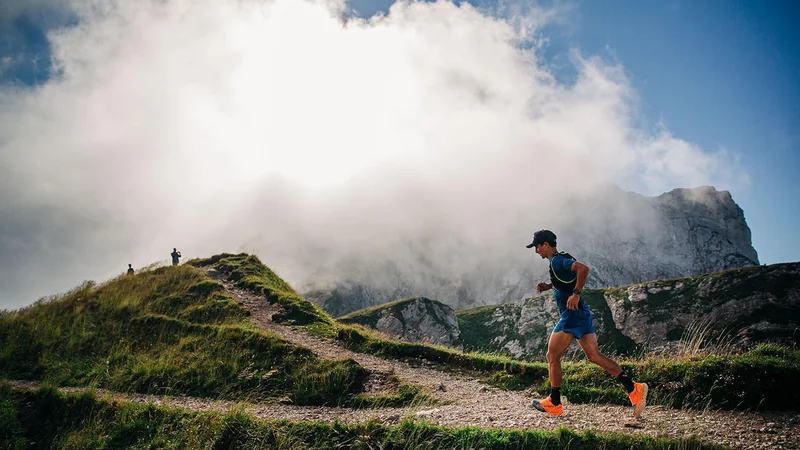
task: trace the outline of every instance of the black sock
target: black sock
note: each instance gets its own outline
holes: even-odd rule
[[[550,396],[553,405],[557,405],[561,404],[561,402],[560,387],[551,387],[551,391]]]
[[[623,371],[616,378],[620,383],[622,383],[628,393],[630,393],[634,391],[634,385],[632,379]]]

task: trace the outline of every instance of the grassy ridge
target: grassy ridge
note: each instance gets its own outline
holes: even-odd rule
[[[189,266],[165,267],[119,278],[100,286],[84,285],[54,301],[43,302],[20,311],[0,314],[0,377],[43,380],[56,385],[97,386],[119,391],[257,400],[287,395],[295,404],[334,404],[376,406],[382,401],[360,395],[365,373],[355,361],[319,361],[314,355],[252,325],[245,310],[228,297],[222,286]],[[766,344],[746,354],[673,359],[655,358],[619,362],[638,380],[651,384],[651,403],[676,407],[798,410],[800,391],[784,389],[800,376],[800,352]],[[486,353],[462,353],[445,347],[388,340],[360,326],[339,324],[315,305],[307,301],[252,255],[220,255],[192,262],[199,266],[211,265],[228,274],[240,287],[265,295],[270,302],[281,304],[284,314],[276,319],[304,327],[313,333],[334,340],[355,351],[396,359],[431,361],[446,369],[460,368],[474,371],[494,384],[511,390],[532,387],[541,393],[547,392],[547,366],[542,362],[528,363]],[[597,366],[582,362],[564,363],[564,393],[574,402],[597,402],[628,403],[620,386]],[[391,405],[406,404],[417,394],[411,386],[386,399]]]
[[[279,304],[284,308],[285,314],[273,316],[273,320],[290,324],[308,324],[317,322],[327,324],[332,324],[333,320],[326,312],[300,295],[255,256],[242,253],[237,255],[229,254],[216,255],[210,258],[192,260],[187,263],[199,267],[213,266],[218,270],[224,273],[240,287],[265,296],[269,302]]]
[[[737,409],[798,410],[800,403],[800,391],[784,389],[792,380],[800,378],[800,351],[764,344],[749,352],[739,355],[709,356],[675,359],[653,358],[642,360],[620,360],[620,365],[639,380],[649,383],[651,390],[650,403],[680,408],[703,408],[708,407]],[[427,360],[445,369],[460,368],[484,373],[487,381],[506,389],[523,389],[531,387],[543,394],[549,390],[547,366],[544,362],[529,363],[487,353],[463,353],[443,346],[388,340],[361,326],[340,324],[331,319],[329,315],[294,292],[285,290],[271,280],[276,277],[255,256],[242,255],[221,255],[202,261],[203,266],[213,264],[237,279],[240,286],[267,295],[270,301],[279,303],[284,307],[286,320],[293,320],[319,336],[336,340],[353,351],[372,354],[390,359]],[[618,383],[597,366],[586,362],[564,363],[563,391],[574,403],[605,402],[627,405],[629,401]]]
[[[578,433],[563,429],[554,432],[468,428],[454,429],[428,425],[421,422],[405,421],[398,426],[385,426],[373,421],[357,425],[346,425],[341,423],[262,421],[240,412],[226,414],[196,413],[147,405],[115,403],[95,398],[92,394],[62,395],[50,388],[26,392],[11,391],[7,385],[0,384],[0,447],[15,450],[34,448],[60,449],[123,448],[149,448],[172,449],[197,448],[236,448],[247,449],[270,448],[341,449],[443,449],[462,448],[511,449],[534,448],[543,450],[568,448],[576,450],[590,449],[697,450],[715,450],[723,447],[691,440],[671,440],[619,434]]]
[[[338,321],[358,323],[373,323],[382,317],[384,311],[392,311],[400,309],[409,303],[419,299],[421,297],[412,297],[410,298],[404,298],[395,300],[391,302],[373,306],[365,309],[354,311],[345,315],[337,317]]]
[[[355,398],[362,388],[365,371],[352,360],[320,361],[308,350],[296,347],[250,323],[247,310],[228,297],[222,285],[209,279],[190,266],[160,268],[114,279],[100,287],[88,282],[60,297],[21,310],[0,314],[0,377],[39,380],[57,385],[96,386],[122,392],[183,395],[230,399],[264,400],[270,398],[287,396],[296,404],[345,404]]]

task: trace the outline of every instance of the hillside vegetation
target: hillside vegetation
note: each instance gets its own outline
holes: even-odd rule
[[[701,355],[670,358],[662,356],[619,360],[621,366],[638,380],[650,384],[651,393],[648,403],[680,408],[708,408],[778,410],[800,410],[800,390],[787,391],[785,387],[800,377],[800,351],[771,344],[763,344],[745,353],[728,355]],[[285,312],[275,320],[301,325],[318,336],[336,340],[350,350],[377,355],[384,358],[433,363],[443,370],[470,370],[496,386],[508,389],[531,389],[544,394],[549,388],[546,363],[514,360],[502,355],[478,352],[466,353],[441,346],[390,340],[362,326],[341,324],[335,321],[317,306],[305,300],[256,258],[245,254],[235,255],[224,254],[191,263],[203,266],[212,265],[225,272],[241,287],[256,291],[284,308]],[[562,390],[572,402],[605,402],[627,405],[628,400],[615,380],[596,366],[585,361],[565,362]]]
[[[470,427],[453,429],[407,420],[396,426],[386,426],[374,421],[354,425],[341,423],[270,421],[258,420],[246,414],[234,411],[227,414],[193,412],[132,403],[122,404],[96,398],[93,394],[63,395],[50,388],[16,393],[0,382],[0,449],[19,450],[31,448],[64,449],[106,448],[211,449],[361,449],[452,449],[456,448],[511,449],[533,448],[542,450],[570,448],[574,450],[619,449],[666,450],[715,450],[723,447],[691,439],[679,440],[609,433],[576,432],[565,429],[554,431],[486,429]]]
[[[277,336],[256,327],[249,320],[248,311],[229,297],[221,284],[208,278],[189,265],[173,267],[163,267],[130,276],[122,276],[99,286],[88,282],[63,295],[38,302],[26,309],[0,314],[0,376],[11,379],[40,380],[54,385],[95,386],[115,391],[179,395],[259,401],[284,396],[296,404],[347,404],[361,391],[365,373],[353,360],[319,360],[309,350],[291,345]],[[291,295],[291,288],[280,280],[266,278],[259,272],[260,280]],[[304,305],[288,308],[300,317]],[[265,271],[260,262],[252,266]]]
[[[311,352],[255,325],[247,308],[234,301],[224,285],[205,274],[212,268],[237,285],[281,309],[271,320],[301,329],[355,351],[416,364],[432,364],[440,370],[466,372],[504,389],[547,392],[547,368],[544,363],[513,360],[497,354],[460,352],[445,347],[389,340],[363,327],[339,323],[296,291],[254,256],[222,254],[181,266],[145,270],[133,276],[121,276],[100,285],[87,282],[68,293],[43,300],[25,309],[0,313],[0,378],[31,380],[57,386],[97,386],[111,391],[179,395],[235,400],[252,403],[286,398],[295,405],[402,406],[413,402],[419,393],[412,388],[374,402],[363,395],[368,374],[354,359],[321,360]],[[205,413],[98,399],[92,394],[61,394],[49,386],[35,391],[15,390],[0,380],[0,448],[274,448],[517,448],[696,449],[718,447],[695,441],[675,441],[630,435],[467,428],[444,428],[406,418],[396,427],[373,422],[359,424],[262,421],[242,412]],[[785,388],[800,376],[800,352],[775,345],[762,345],[744,354],[672,358],[656,357],[620,361],[625,369],[652,386],[649,403],[685,408],[772,409],[798,410],[799,391]],[[612,378],[587,362],[567,362],[562,390],[572,403],[601,402],[628,404],[622,390]]]

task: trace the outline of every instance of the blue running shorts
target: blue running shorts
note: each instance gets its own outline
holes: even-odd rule
[[[593,326],[593,319],[591,311],[584,310],[570,311],[568,310],[563,313],[559,321],[553,329],[553,333],[561,331],[573,334],[577,340],[586,334],[597,334]]]

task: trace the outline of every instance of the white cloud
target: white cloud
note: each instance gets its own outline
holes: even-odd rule
[[[343,2],[173,0],[136,2],[75,2],[78,25],[50,32],[54,55],[63,75],[32,91],[0,90],[0,211],[8,214],[0,223],[0,295],[17,305],[90,277],[100,278],[165,257],[177,245],[187,256],[242,249],[254,251],[297,285],[333,272],[354,255],[369,262],[400,258],[398,250],[410,241],[428,243],[432,260],[456,273],[465,267],[505,259],[535,225],[531,216],[558,203],[557,195],[627,178],[632,186],[669,187],[727,182],[732,165],[724,153],[710,154],[663,131],[652,134],[635,128],[636,97],[621,66],[574,53],[579,76],[574,85],[559,84],[536,57],[536,29],[553,18],[549,10],[529,8],[521,14],[489,15],[464,3],[396,3],[386,15],[367,19],[343,18]],[[36,270],[48,272],[48,282],[31,284]]]
[[[729,187],[744,187],[750,184],[749,175],[740,166],[737,156],[724,148],[719,149],[713,153],[705,152],[696,145],[676,137],[662,126],[655,135],[640,136],[640,140],[635,147],[635,158],[637,171],[639,175],[639,191],[654,194],[666,191],[676,186],[687,187],[709,184],[714,184]]]

